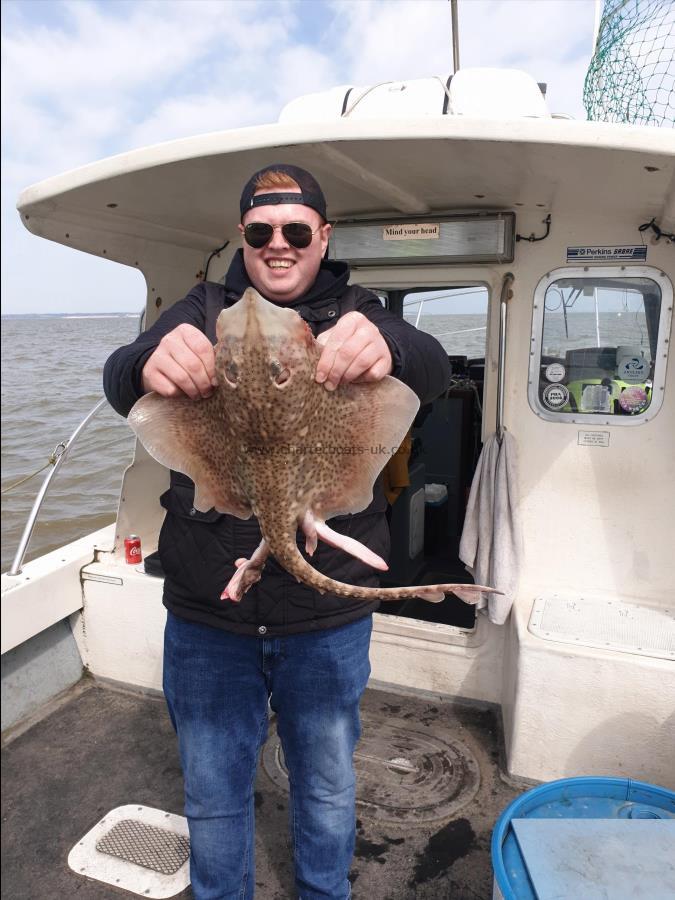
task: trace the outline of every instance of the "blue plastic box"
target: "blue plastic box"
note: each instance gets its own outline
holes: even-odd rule
[[[515,799],[504,811],[496,823],[492,840],[495,900],[548,900],[554,896],[587,900],[602,897],[659,900],[675,899],[675,793],[664,788],[628,779],[604,777],[578,777],[554,781],[533,789]]]

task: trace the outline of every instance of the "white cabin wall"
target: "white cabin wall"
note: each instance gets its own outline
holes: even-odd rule
[[[85,601],[83,611],[71,616],[71,626],[84,665],[89,673],[95,677],[145,689],[162,690],[163,644],[166,610],[162,603],[163,580],[137,572],[135,566],[126,566],[123,561],[112,561],[101,556],[101,560],[83,569],[83,590]]]
[[[566,247],[586,244],[615,245],[642,243],[637,228],[644,220],[641,216],[623,222],[580,211],[579,216],[557,216],[554,207],[551,235],[537,243],[517,242],[514,263],[497,267],[420,267],[361,270],[354,273],[351,280],[375,287],[438,286],[486,282],[490,290],[490,303],[483,434],[485,440],[494,430],[496,392],[499,290],[504,272],[511,271],[516,275],[508,311],[504,422],[518,443],[521,510],[525,540],[520,592],[529,602],[539,592],[565,588],[582,591],[605,591],[655,604],[671,604],[675,596],[675,562],[671,516],[675,470],[675,454],[663,451],[672,447],[675,436],[675,362],[668,366],[664,405],[652,421],[639,425],[611,424],[600,429],[610,432],[610,447],[590,447],[577,445],[579,430],[599,430],[599,426],[546,422],[534,413],[528,403],[528,374],[535,287],[546,272],[566,266]],[[672,247],[662,242],[648,246],[647,265],[663,271],[675,282],[675,268]],[[543,233],[544,211],[522,218],[517,231],[526,235]]]
[[[525,537],[520,596],[526,603],[539,593],[568,589],[578,592],[611,591],[618,597],[635,598],[647,603],[668,605],[675,599],[672,516],[675,457],[671,451],[675,432],[675,365],[668,366],[664,405],[652,421],[639,425],[588,426],[543,421],[530,408],[527,396],[529,353],[534,291],[538,282],[547,272],[565,265],[566,246],[640,244],[639,219],[623,222],[585,214],[577,219],[555,217],[550,238],[537,244],[519,244],[515,264],[514,298],[509,307],[506,371],[505,420],[518,442],[522,523]],[[672,250],[663,241],[657,246],[649,245],[646,265],[662,270],[674,281],[675,269]],[[579,430],[610,431],[610,447],[590,447],[577,445]]]
[[[556,593],[584,599],[586,615],[592,618],[600,614],[595,604],[612,597],[665,608],[674,601],[672,508],[675,467],[675,364],[667,368],[664,404],[654,419],[642,425],[602,425],[610,434],[610,447],[578,446],[579,430],[600,430],[600,426],[545,422],[528,405],[528,377],[535,288],[547,272],[566,266],[567,246],[641,244],[638,226],[648,219],[638,214],[622,222],[599,213],[559,216],[553,205],[551,234],[543,242],[517,242],[514,263],[498,267],[418,267],[407,270],[360,270],[352,280],[379,287],[439,286],[485,282],[491,288],[484,407],[484,440],[494,431],[498,330],[499,289],[504,272],[514,272],[513,296],[508,309],[504,423],[518,442],[519,482],[524,543],[520,582],[514,613],[503,627],[481,620],[471,645],[439,647],[430,632],[426,639],[411,642],[390,635],[377,622],[373,640],[373,677],[397,684],[502,703],[509,772],[540,780],[582,773],[629,775],[671,785],[675,762],[675,673],[670,661],[636,656],[626,652],[577,647],[539,639],[528,628],[534,597]],[[672,246],[648,244],[647,265],[675,280]],[[542,235],[545,209],[519,218],[518,233]]]
[[[540,780],[579,774],[624,775],[673,787],[675,764],[675,676],[672,661],[541,640],[529,628],[533,599],[554,594],[574,600],[588,621],[599,618],[606,600],[624,600],[665,609],[675,601],[673,559],[673,489],[675,473],[675,379],[673,362],[668,366],[663,407],[651,421],[638,425],[588,425],[545,422],[530,409],[527,396],[528,363],[534,291],[543,274],[565,265],[566,246],[641,244],[637,228],[645,218],[619,221],[596,214],[571,218],[557,217],[554,210],[551,236],[538,244],[519,244],[515,266],[514,299],[510,305],[506,368],[505,422],[518,441],[521,509],[524,542],[520,584],[505,640],[502,704],[508,767],[512,774]],[[646,263],[675,281],[673,250],[664,243],[649,245]],[[601,430],[610,433],[609,447],[578,446],[579,430]]]
[[[499,705],[502,698],[502,675],[504,640],[504,629],[493,625],[482,615],[478,617],[474,634],[461,633],[457,628],[380,614],[375,614],[370,653],[373,679],[383,683]]]
[[[508,770],[512,775],[538,780],[583,775],[629,777],[675,789],[675,667],[672,660],[643,657],[629,653],[544,641],[533,635],[528,628],[530,610],[522,597],[508,623],[508,657],[504,672],[504,693],[502,704]]]

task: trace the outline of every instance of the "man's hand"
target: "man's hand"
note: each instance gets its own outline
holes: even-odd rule
[[[316,381],[324,384],[329,390],[333,390],[342,382],[377,382],[392,372],[393,364],[389,348],[377,327],[361,313],[353,311],[340,318],[335,326],[319,335],[317,341],[324,346],[316,371]]]
[[[217,383],[215,376],[215,352],[213,346],[205,335],[194,326],[187,324],[181,324],[164,336],[155,350],[145,363],[142,373],[142,388],[146,392],[154,391],[165,397],[173,397],[186,396],[194,400],[210,396]]]

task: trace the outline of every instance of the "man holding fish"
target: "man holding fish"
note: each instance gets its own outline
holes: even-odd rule
[[[267,734],[268,704],[275,712],[290,783],[290,814],[297,893],[304,900],[344,900],[350,896],[349,870],[355,842],[355,788],[353,753],[359,734],[359,701],[370,674],[368,654],[373,612],[381,599],[413,595],[436,601],[455,585],[379,590],[375,568],[384,568],[389,546],[386,505],[378,474],[408,429],[420,401],[429,402],[447,389],[451,369],[441,344],[384,308],[375,294],[349,282],[348,264],[324,259],[331,231],[324,196],[314,177],[298,167],[280,164],[266,167],[246,182],[240,204],[243,249],[236,252],[223,285],[200,282],[133,343],[116,351],[105,364],[104,385],[110,403],[125,417],[139,401],[129,420],[152,455],[171,468],[171,487],[160,499],[167,513],[160,535],[159,552],[165,574],[164,603],[168,610],[164,658],[164,690],[180,748],[191,842],[191,879],[195,900],[250,900],[254,895],[254,780],[259,752]],[[360,453],[328,453],[347,444]],[[375,460],[373,446],[387,450]]]

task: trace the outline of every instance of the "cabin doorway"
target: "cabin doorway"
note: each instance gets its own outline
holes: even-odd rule
[[[391,310],[401,315],[414,326],[435,336],[448,354],[452,369],[452,380],[448,391],[420,409],[412,427],[408,474],[410,482],[388,509],[392,541],[390,569],[382,580],[383,585],[426,584],[442,582],[472,583],[472,579],[459,559],[459,545],[470,487],[482,446],[481,437],[489,291],[484,285],[463,285],[430,291],[423,288],[378,292]],[[446,624],[467,629],[475,628],[475,608],[449,594],[444,603],[436,605],[418,599],[382,604],[381,613]]]

